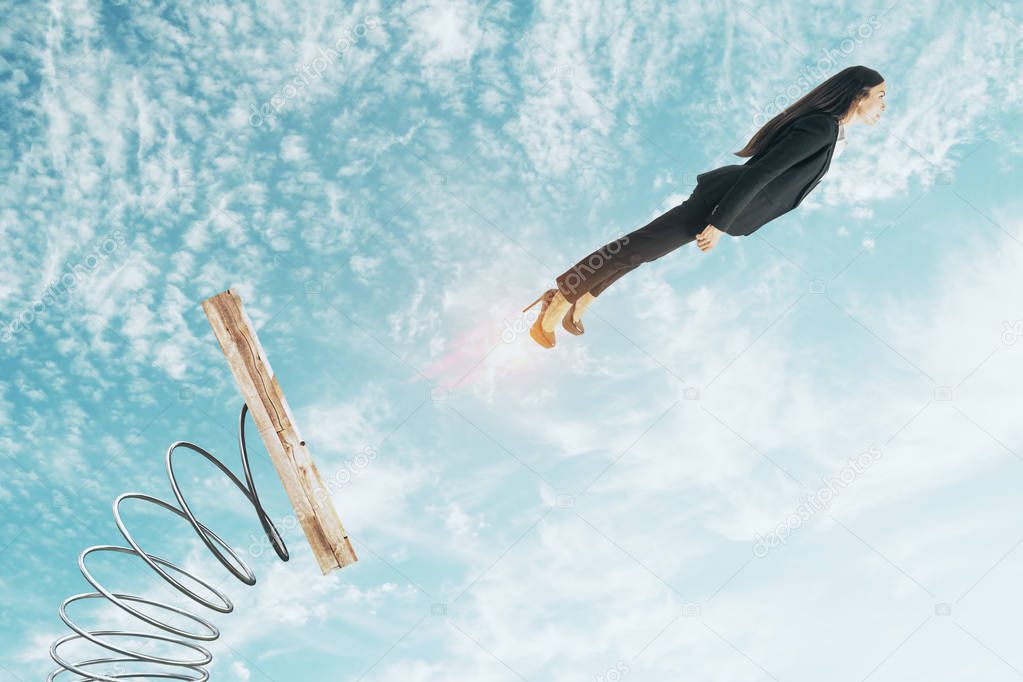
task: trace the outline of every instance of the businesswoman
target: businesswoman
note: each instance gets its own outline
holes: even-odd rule
[[[697,184],[689,198],[644,226],[597,249],[556,278],[556,287],[547,290],[523,312],[542,302],[541,311],[530,330],[531,337],[545,349],[555,346],[554,329],[559,319],[567,332],[577,335],[585,332],[580,317],[596,296],[624,274],[693,240],[704,253],[715,247],[722,233],[747,237],[764,224],[796,208],[827,171],[836,149],[840,152],[845,142],[845,126],[855,123],[876,124],[885,108],[885,83],[878,72],[863,66],[851,66],[833,75],[762,126],[736,155],[749,158],[745,163],[728,165],[697,175]]]

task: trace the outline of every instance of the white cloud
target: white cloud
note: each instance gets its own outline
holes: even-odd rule
[[[474,54],[481,41],[482,35],[479,25],[479,8],[470,2],[452,2],[436,5],[410,3],[406,9],[413,39],[421,51],[420,55],[426,65],[440,64],[451,61],[468,62]]]

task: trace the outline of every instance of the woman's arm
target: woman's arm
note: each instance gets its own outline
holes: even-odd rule
[[[836,124],[830,115],[823,113],[814,113],[797,118],[780,138],[771,142],[770,148],[762,157],[751,164],[747,164],[733,185],[720,200],[708,218],[707,222],[728,233],[732,223],[745,206],[764,186],[791,166],[810,156],[830,143]]]

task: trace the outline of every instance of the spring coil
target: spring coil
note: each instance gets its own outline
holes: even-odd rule
[[[221,635],[218,628],[205,619],[173,605],[139,596],[112,592],[99,583],[86,567],[86,558],[93,553],[113,553],[137,556],[174,588],[199,604],[219,613],[230,613],[234,607],[229,598],[211,584],[171,562],[143,550],[131,535],[121,517],[119,508],[122,501],[132,499],[147,502],[187,520],[209,550],[227,570],[239,580],[250,586],[256,583],[255,576],[249,567],[224,540],[195,517],[181,492],[172,465],[174,452],[182,447],[202,455],[234,483],[253,506],[266,536],[281,559],[287,562],[289,554],[281,536],[264,509],[257,494],[249,465],[245,436],[245,420],[247,405],[243,403],[238,420],[238,439],[245,480],[244,484],[219,460],[200,446],[186,441],[176,441],[168,447],[165,458],[168,476],[178,504],[174,505],[158,498],[135,492],[121,494],[113,502],[113,515],[118,528],[130,547],[102,545],[88,547],[79,554],[78,566],[85,579],[97,591],[73,595],[62,602],[58,611],[60,618],[73,632],[54,641],[49,651],[52,658],[60,667],[48,675],[47,682],[61,679],[115,682],[125,679],[166,679],[204,682],[209,679],[208,665],[212,660],[212,652],[190,640],[213,641]],[[66,608],[77,601],[106,599],[132,616],[169,634],[119,630],[87,630],[72,621]],[[194,657],[182,659],[160,656],[116,645],[110,638],[131,638],[182,646],[195,653]],[[86,640],[105,650],[121,654],[73,662],[62,657],[62,647],[76,640]],[[198,631],[189,631],[160,620],[133,605],[147,605],[184,618],[198,625]],[[108,664],[165,667],[160,669],[100,674],[90,667]],[[181,583],[181,576],[208,590],[216,599],[209,599]],[[65,672],[79,677],[62,676]]]

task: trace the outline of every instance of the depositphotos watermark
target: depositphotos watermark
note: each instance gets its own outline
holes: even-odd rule
[[[882,452],[878,446],[872,444],[866,451],[855,458],[848,458],[848,464],[835,476],[822,476],[823,485],[813,493],[802,498],[795,511],[787,517],[785,521],[764,536],[756,533],[753,548],[753,555],[758,558],[763,558],[775,547],[786,544],[792,532],[802,526],[803,522],[809,519],[819,512],[828,508],[841,489],[849,487],[855,480],[881,458]]]
[[[1003,330],[1001,336],[1002,342],[1006,345],[1015,345],[1020,338],[1023,337],[1023,319],[1019,319],[1012,322],[1007,320],[1002,323]]]
[[[504,343],[511,343],[522,334],[528,332],[533,323],[539,315],[539,311],[535,306],[510,322],[506,319],[502,321],[502,325],[501,338]]]
[[[614,666],[601,673],[594,676],[594,682],[620,682],[631,670],[628,664],[618,659]]]
[[[569,272],[565,274],[563,282],[564,288],[575,294],[578,286],[584,282],[584,278],[581,273],[591,274],[601,267],[622,249],[621,248],[629,243],[629,237],[626,236],[606,244],[575,265]]]
[[[121,231],[115,229],[105,235],[77,261],[66,264],[60,276],[48,285],[40,298],[24,306],[11,320],[0,327],[0,342],[6,343],[11,341],[16,334],[30,327],[39,314],[51,306],[59,305],[69,297],[71,291],[80,285],[94,274],[101,264],[127,242]]]
[[[371,16],[347,30],[329,47],[317,46],[318,55],[306,63],[294,68],[299,73],[290,81],[286,83],[259,106],[250,104],[249,124],[254,127],[260,127],[267,119],[271,119],[282,110],[287,102],[296,97],[314,81],[319,80],[325,71],[338,60],[359,40],[366,36],[370,30],[377,28],[381,24],[377,17]]]
[[[775,99],[759,109],[753,117],[754,125],[761,126],[799,99],[812,87],[833,72],[839,65],[848,63],[851,55],[863,42],[873,36],[880,26],[880,21],[877,16],[870,14],[865,22],[861,22],[849,31],[849,36],[841,41],[838,48],[821,48],[822,55],[811,65],[805,68],[803,73],[779,95]]]
[[[365,446],[360,453],[355,455],[352,460],[344,462],[334,471],[332,475],[323,480],[323,487],[317,488],[313,496],[316,507],[321,507],[327,504],[331,504],[333,494],[349,483],[369,466],[370,462],[376,459],[377,453],[372,446]],[[295,528],[299,528],[305,519],[304,512],[296,509],[295,513],[284,516],[274,524],[283,538],[287,538]],[[265,533],[256,534],[250,533],[250,541],[247,551],[250,556],[257,558],[272,548],[272,544]],[[312,510],[314,515],[317,510]]]

